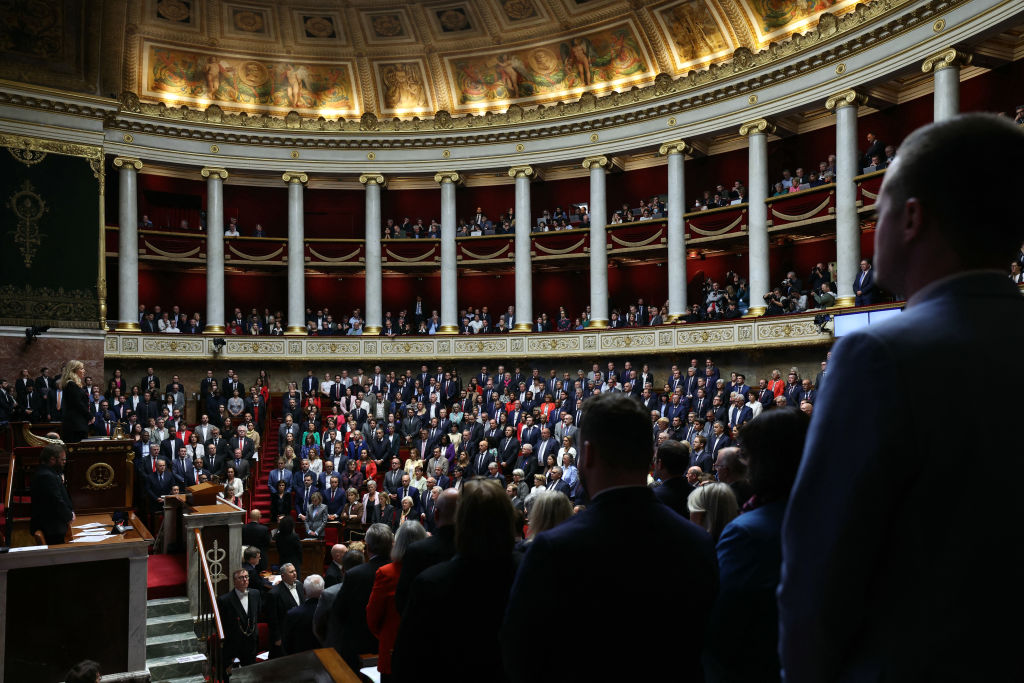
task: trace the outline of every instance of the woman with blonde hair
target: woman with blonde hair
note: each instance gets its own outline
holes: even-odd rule
[[[692,491],[687,499],[687,503],[690,514],[690,521],[703,527],[710,534],[713,544],[717,542],[723,530],[728,523],[738,516],[739,509],[735,494],[729,485],[721,482],[708,482],[700,485]]]
[[[85,369],[83,362],[76,360],[69,360],[65,366],[60,381],[59,394],[62,416],[62,437],[65,442],[79,442],[88,436],[88,424],[90,419],[89,398],[84,388]]]
[[[560,492],[544,490],[538,493],[533,502],[528,521],[529,525],[526,543],[529,543],[538,533],[549,530],[557,526],[573,515],[573,509],[572,504],[568,497]]]

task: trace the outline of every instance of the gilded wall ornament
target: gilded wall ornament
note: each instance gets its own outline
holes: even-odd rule
[[[36,192],[30,181],[26,180],[19,189],[8,198],[7,205],[14,213],[17,218],[17,225],[15,229],[8,232],[13,238],[21,253],[26,268],[31,268],[33,260],[45,234],[40,231],[39,222],[48,209],[44,200]]]
[[[41,151],[27,148],[13,148],[7,148],[11,156],[21,163],[27,166],[31,166],[43,161],[46,157],[46,153]]]
[[[90,466],[86,471],[85,478],[87,483],[86,488],[92,490],[101,490],[112,487],[115,482],[115,471],[112,466],[104,462],[97,462]]]

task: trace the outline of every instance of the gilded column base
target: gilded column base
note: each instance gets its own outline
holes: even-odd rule
[[[515,333],[525,333],[532,332],[532,324],[527,322],[521,322],[515,324],[512,330]]]
[[[838,297],[834,306],[836,308],[849,308],[855,306],[855,296],[844,296],[842,297]]]
[[[226,330],[225,325],[215,325],[209,324],[204,327],[203,334],[212,334],[221,335],[225,334]]]
[[[749,308],[749,309],[747,314],[742,317],[747,318],[759,317],[763,315],[766,311],[766,307],[762,306],[753,306]]]
[[[363,335],[372,335],[370,336],[380,335],[383,327],[377,326],[365,326],[363,329]]]
[[[307,336],[308,334],[307,329],[303,326],[288,326],[285,331],[285,336]]]
[[[435,334],[438,335],[457,335],[459,332],[458,326],[448,325],[441,325]]]
[[[122,332],[140,332],[141,330],[139,324],[135,322],[119,322],[116,326],[115,330]]]
[[[666,316],[665,322],[669,324],[673,324],[677,323],[681,321],[685,314],[681,313],[671,313]]]
[[[592,319],[586,329],[609,329],[609,320],[600,320]]]

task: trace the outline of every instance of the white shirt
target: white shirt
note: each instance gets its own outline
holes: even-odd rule
[[[296,605],[300,605],[301,601],[297,592],[297,582],[295,582],[290,585],[286,585],[292,597],[295,601]]]
[[[235,589],[236,596],[237,596],[241,604],[244,613],[248,616],[248,593],[239,591]]]

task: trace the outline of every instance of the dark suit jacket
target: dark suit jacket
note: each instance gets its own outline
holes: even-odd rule
[[[175,482],[170,469],[167,469],[161,477],[158,472],[149,474],[147,479],[146,488],[148,497],[151,505],[159,505],[159,498],[170,494],[172,486]]]
[[[834,347],[828,380],[818,398],[782,532],[783,563],[779,595],[780,651],[787,680],[794,682],[832,680],[998,680],[1019,667],[1014,654],[1015,629],[973,629],[966,625],[1012,623],[1024,598],[1017,571],[1020,531],[1017,492],[1024,470],[1018,447],[1024,440],[1024,421],[1000,421],[1000,429],[980,431],[972,440],[972,452],[987,454],[999,474],[984,481],[985,518],[1002,521],[980,527],[972,515],[937,515],[936,503],[965,466],[962,451],[948,448],[948,414],[915,398],[915,380],[950,358],[972,358],[971,372],[1015,388],[1024,385],[1020,348],[1024,347],[1024,296],[1002,273],[978,271],[945,279],[914,295],[901,315],[842,337]],[[999,599],[980,600],[973,591],[950,590],[950,578],[969,575],[982,567],[985,583],[999,590]],[[863,386],[866,378],[884,378],[892,400],[866,400],[850,387]],[[985,648],[992,656],[977,658],[977,648]],[[899,419],[893,419],[892,405],[901,405]]]
[[[420,494],[419,489],[415,486],[410,485],[407,489],[403,489],[400,485],[397,489],[397,498],[395,502],[395,508],[397,509],[401,507],[400,503],[403,497],[407,495],[412,497],[413,503],[412,512],[418,515],[422,510]]]
[[[402,570],[395,596],[397,607],[400,614],[404,613],[413,581],[425,570],[433,566],[451,559],[455,553],[455,528],[453,524],[439,528],[429,537],[411,544],[408,548],[402,562]]]
[[[225,635],[223,655],[228,662],[237,656],[242,663],[251,663],[255,658],[258,641],[257,623],[261,608],[260,594],[257,589],[251,588],[247,591],[248,599],[248,615],[243,610],[234,589],[217,597]]]
[[[249,522],[242,527],[242,544],[259,548],[261,552],[261,560],[258,567],[261,571],[267,568],[267,556],[271,541],[269,529],[261,523],[255,522]]]
[[[859,290],[863,293],[855,298],[855,305],[870,305],[875,303],[876,295],[876,289],[874,281],[874,272],[872,267],[865,271],[858,271],[854,278],[853,287],[854,292]]]
[[[302,604],[306,600],[302,581],[296,580],[296,588],[300,603],[296,604],[282,580],[268,593],[268,603],[266,607],[266,617],[270,632],[271,643],[283,639],[285,618],[289,610]]]
[[[530,544],[512,588],[500,636],[506,675],[513,681],[536,681],[539,671],[541,680],[607,681],[626,680],[703,681],[701,654],[706,623],[717,589],[717,566],[713,546],[706,532],[663,505],[648,488],[639,486],[604,491],[593,499],[587,509],[553,529],[537,535]],[[559,605],[573,605],[574,638],[599,651],[640,652],[649,647],[651,632],[643,628],[608,629],[608,623],[636,624],[649,610],[649,575],[659,567],[671,566],[679,584],[662,586],[658,600],[659,608],[681,616],[673,626],[673,657],[571,657],[558,648],[536,648],[525,658],[522,652],[522,637],[537,620],[538,599],[553,577],[586,574],[586,582],[568,582],[560,588]],[[644,551],[627,563],[601,563],[603,538],[631,537]],[[589,598],[593,585],[616,585],[616,600],[602,603]]]
[[[300,605],[292,608],[286,613],[283,628],[283,640],[282,644],[284,653],[289,655],[320,647],[319,641],[314,637],[312,629],[313,618],[319,598],[308,598]]]
[[[62,436],[65,442],[79,442],[88,435],[88,424],[91,418],[89,411],[89,400],[84,390],[73,382],[69,382],[62,395]]]
[[[559,479],[553,483],[555,484],[552,489],[551,482],[549,482],[546,488],[549,490],[553,490],[562,493],[567,496],[571,497],[571,491],[569,486],[563,479]]]
[[[40,530],[47,536],[62,536],[66,533],[73,514],[71,500],[58,472],[54,468],[44,465],[39,465],[33,474],[31,482],[31,514],[30,531]]]
[[[662,485],[654,489],[655,496],[663,503],[677,513],[684,517],[689,518],[689,514],[687,502],[688,497],[694,488],[687,480],[685,476],[677,476],[663,481]]]
[[[255,445],[252,439],[244,436],[240,441],[237,435],[230,438],[229,443],[229,457],[234,458],[234,450],[241,447],[242,455],[243,460],[251,460],[255,452]]]
[[[334,623],[337,641],[326,644],[335,648],[355,672],[360,669],[359,654],[376,652],[378,647],[377,640],[369,630],[366,617],[366,609],[372,589],[377,569],[388,563],[389,558],[382,556],[375,556],[365,563],[352,568],[346,574],[344,581],[332,608],[330,619]]]

